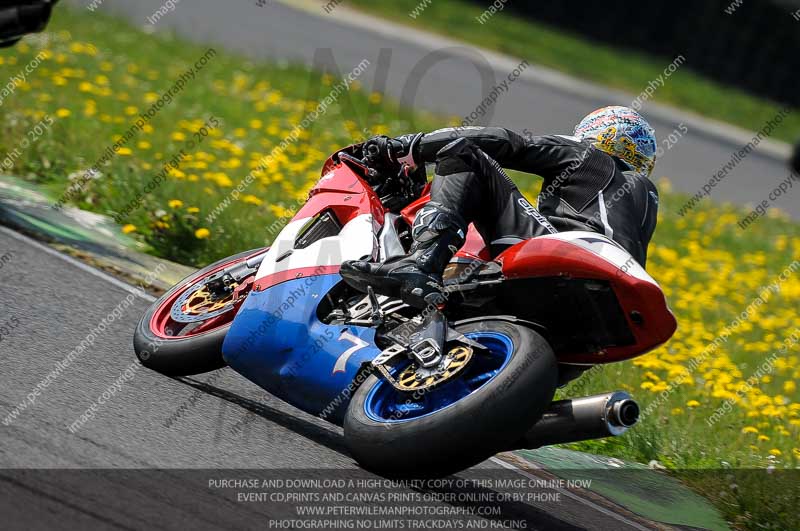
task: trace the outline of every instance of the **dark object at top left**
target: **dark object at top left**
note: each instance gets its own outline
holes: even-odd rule
[[[0,47],[12,46],[27,34],[42,31],[49,20],[52,9],[57,0],[0,0]]]

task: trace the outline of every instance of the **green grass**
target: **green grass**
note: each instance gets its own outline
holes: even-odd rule
[[[505,11],[496,14],[482,25],[476,20],[487,6],[461,0],[435,0],[414,20],[408,15],[420,4],[419,0],[395,0],[391,2],[374,2],[370,0],[351,0],[348,5],[416,27],[436,31],[479,46],[499,51],[565,72],[578,77],[637,95],[645,89],[650,81],[658,77],[680,52],[676,50],[675,57],[660,58],[603,44],[538,23],[514,16]],[[653,100],[669,104],[754,131],[759,130],[782,109],[779,104],[712,81],[691,71],[691,57],[687,57],[685,64],[656,91]],[[800,138],[800,115],[794,112],[774,134],[774,138],[794,143]]]
[[[344,95],[248,187],[212,224],[206,218],[261,159],[276,147],[337,80],[291,65],[255,63],[219,49],[203,70],[150,121],[153,130],[141,131],[126,145],[131,151],[114,157],[100,168],[102,174],[75,196],[75,205],[109,215],[119,215],[170,158],[174,156],[212,115],[220,123],[163,184],[144,196],[142,205],[122,217],[131,235],[149,244],[154,254],[196,266],[263,244],[273,237],[266,229],[277,219],[286,219],[316,180],[325,157],[338,148],[373,133],[402,134],[412,129],[411,113],[380,97],[355,90]],[[49,57],[0,106],[0,151],[20,150],[9,171],[46,186],[58,197],[69,185],[68,174],[80,175],[149,106],[153,96],[162,93],[208,49],[171,37],[146,35],[116,20],[59,8],[47,35],[50,43],[27,39],[27,44],[0,52],[0,79],[8,79],[43,48]],[[575,448],[645,462],[655,460],[672,469],[767,468],[792,469],[800,464],[800,408],[795,380],[800,379],[800,344],[791,345],[769,378],[756,383],[719,422],[709,427],[705,421],[799,325],[800,274],[797,270],[763,305],[758,314],[732,333],[730,340],[633,430],[621,438],[578,444]],[[566,389],[573,396],[622,388],[633,393],[645,409],[659,399],[661,387],[671,380],[793,260],[800,260],[800,226],[775,211],[743,232],[735,224],[746,213],[740,208],[703,201],[683,219],[675,213],[688,197],[672,193],[664,181],[659,223],[650,252],[647,269],[662,285],[679,321],[679,331],[667,345],[636,360],[610,365]],[[722,489],[711,492],[704,477],[688,477],[690,484],[709,495],[739,528],[759,529],[759,522],[774,522],[774,528],[785,527],[792,501],[769,493],[761,479],[749,479],[737,493],[721,496]],[[446,125],[446,119],[416,114],[412,123],[426,130]],[[51,117],[52,123],[24,149],[19,146],[36,124]],[[529,198],[536,195],[539,179],[515,174]],[[449,2],[438,0],[429,8],[432,15]]]

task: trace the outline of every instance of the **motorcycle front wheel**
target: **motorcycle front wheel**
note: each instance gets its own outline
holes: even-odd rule
[[[487,350],[477,350],[466,368],[451,381],[425,391],[410,392],[397,390],[390,382],[374,374],[367,378],[355,393],[345,416],[344,427],[345,439],[351,453],[362,467],[389,476],[434,477],[447,475],[472,466],[513,445],[542,415],[552,401],[558,381],[558,371],[556,359],[547,341],[535,331],[506,320],[488,320],[455,325],[456,329],[470,339],[484,346]]]
[[[225,258],[202,269],[184,279],[151,305],[141,319],[134,333],[134,349],[143,366],[169,376],[184,376],[204,373],[226,366],[222,354],[222,344],[233,319],[250,287],[242,281],[237,300],[212,297],[204,287],[209,277],[227,268],[243,262],[266,249],[256,249]]]

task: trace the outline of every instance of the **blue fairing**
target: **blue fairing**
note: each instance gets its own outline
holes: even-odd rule
[[[248,296],[233,322],[224,342],[223,355],[229,366],[270,393],[313,415],[317,415],[340,425],[353,391],[351,385],[361,365],[371,361],[380,351],[374,344],[374,329],[345,325],[326,325],[317,319],[317,308],[321,300],[341,278],[338,273],[300,278],[278,284],[260,292],[253,292]],[[333,371],[338,359],[341,370]]]

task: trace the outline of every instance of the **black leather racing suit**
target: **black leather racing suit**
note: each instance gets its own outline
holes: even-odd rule
[[[647,177],[631,170],[624,162],[597,149],[590,142],[557,135],[538,136],[527,139],[510,130],[496,127],[470,127],[454,129],[445,129],[426,134],[419,143],[419,158],[426,163],[437,163],[431,191],[431,200],[460,215],[465,221],[474,223],[494,255],[510,245],[531,237],[562,231],[585,230],[605,234],[626,249],[641,265],[645,265],[648,245],[656,225],[658,202],[657,189]],[[501,168],[506,168],[539,175],[544,179],[536,211]]]

